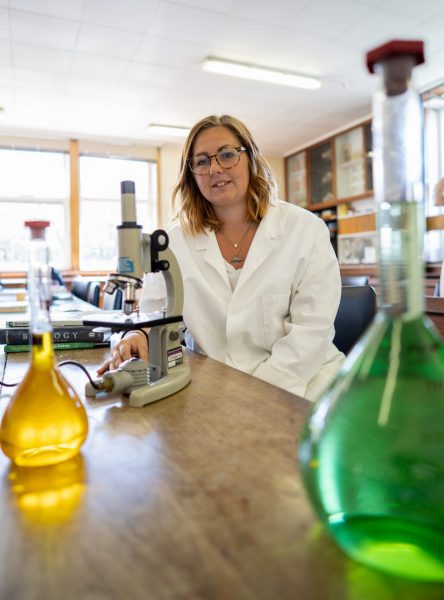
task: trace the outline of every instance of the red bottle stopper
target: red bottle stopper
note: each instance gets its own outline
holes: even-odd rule
[[[417,40],[393,40],[368,52],[366,56],[366,62],[369,72],[374,74],[374,66],[375,64],[390,58],[406,55],[411,55],[416,59],[415,66],[425,62],[424,53],[424,45],[423,41]]]

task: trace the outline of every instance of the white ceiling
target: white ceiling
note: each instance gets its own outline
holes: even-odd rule
[[[147,127],[150,122],[188,126],[209,113],[231,113],[243,119],[251,128],[264,152],[271,155],[283,155],[323,135],[369,114],[372,91],[375,87],[375,77],[368,74],[365,67],[365,52],[377,45],[395,37],[425,39],[427,64],[416,69],[416,80],[422,89],[444,79],[444,0],[65,0],[0,0],[0,106],[5,109],[0,115],[0,134],[87,138],[125,143],[178,144],[178,139],[150,138]],[[200,63],[209,55],[320,76],[326,84],[318,91],[301,90],[203,72]]]

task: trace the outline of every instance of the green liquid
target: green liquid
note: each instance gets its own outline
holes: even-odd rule
[[[338,543],[351,557],[383,571],[415,579],[444,581],[444,345],[424,316],[409,320],[404,315],[393,320],[378,314],[377,320],[355,350],[348,358],[335,384],[314,407],[301,440],[300,461],[307,489],[317,510]]]
[[[376,568],[387,573],[413,579],[439,582],[444,580],[444,530],[438,531],[432,528],[404,520],[384,517],[366,517],[339,518],[336,523],[332,516],[330,526],[334,537],[341,547],[354,559],[372,568]]]

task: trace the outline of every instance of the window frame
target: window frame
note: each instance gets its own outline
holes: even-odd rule
[[[68,282],[75,276],[79,274],[90,276],[106,276],[108,271],[97,270],[91,271],[81,271],[79,260],[79,213],[80,207],[79,162],[80,154],[93,154],[118,158],[131,158],[145,160],[156,164],[157,178],[157,227],[162,227],[161,183],[160,162],[161,158],[160,149],[154,146],[107,144],[88,140],[66,139],[44,139],[24,137],[20,138],[12,136],[0,136],[0,147],[9,149],[30,150],[46,150],[52,152],[63,152],[69,154],[69,195],[65,212],[65,225],[70,247],[68,255],[69,266],[63,270],[63,275]],[[0,276],[3,282],[11,282],[24,283],[26,274],[24,271],[2,270]]]

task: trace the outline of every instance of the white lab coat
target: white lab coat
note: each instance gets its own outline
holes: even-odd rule
[[[341,296],[341,283],[338,263],[330,243],[328,230],[322,220],[308,211],[279,200],[272,202],[255,235],[235,289],[231,289],[225,262],[221,254],[214,232],[207,232],[194,237],[183,232],[178,224],[169,231],[170,246],[180,264],[184,285],[184,322],[195,343],[209,356],[296,394],[313,399],[328,385],[339,369],[344,357],[332,343],[334,332],[333,324]],[[146,301],[150,296],[149,288],[142,291],[141,308],[146,311]]]

